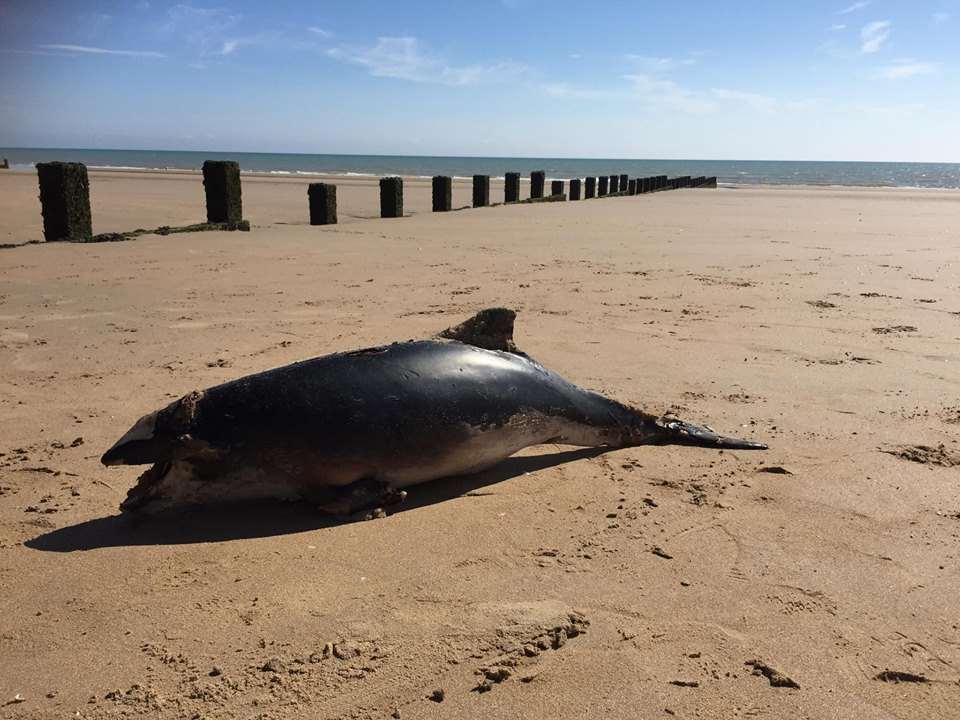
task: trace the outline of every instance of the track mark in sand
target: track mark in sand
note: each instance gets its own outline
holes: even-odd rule
[[[776,591],[765,596],[767,600],[780,606],[780,613],[787,615],[793,615],[799,613],[812,613],[821,612],[831,615],[836,615],[838,608],[836,603],[823,592],[810,590],[795,586],[780,584],[771,587]]]
[[[586,632],[590,622],[582,613],[568,608],[561,611],[555,603],[523,603],[499,606],[508,617],[509,623],[498,627],[494,636],[481,640],[481,647],[485,647],[494,654],[493,658],[483,663],[474,673],[479,679],[471,691],[483,694],[517,674],[536,661],[544,653],[561,649],[570,640],[578,637]],[[498,607],[490,605],[485,609],[496,611]],[[521,682],[529,682],[531,678],[521,677]],[[473,657],[482,657],[482,653]]]
[[[814,301],[804,301],[809,305],[818,309],[833,309],[838,307],[837,305],[828,301],[820,300],[816,300]]]
[[[918,330],[917,326],[905,325],[894,325],[896,326],[876,327],[871,330],[875,333],[883,335],[890,334],[908,333],[917,332]]]
[[[884,682],[893,683],[899,683],[903,682],[912,683],[927,683],[931,681],[925,676],[907,672],[887,669],[877,674],[874,679]]]
[[[935,447],[924,445],[903,445],[885,449],[881,449],[881,452],[892,455],[901,459],[921,464],[945,467],[955,467],[960,466],[960,452],[948,450],[943,443]]]
[[[759,660],[755,659],[754,660],[745,661],[745,665],[753,668],[752,674],[766,677],[772,687],[778,687],[796,689],[801,689],[798,683],[771,666]]]

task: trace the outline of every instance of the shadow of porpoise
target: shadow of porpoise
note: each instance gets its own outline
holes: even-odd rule
[[[176,508],[150,515],[121,514],[95,519],[47,532],[24,543],[31,549],[52,552],[68,552],[113,547],[190,544],[276,536],[332,527],[359,520],[362,515],[340,518],[325,515],[306,503],[271,502],[239,503],[214,506]],[[405,503],[390,509],[391,514],[397,514],[452,499],[517,476],[580,459],[597,457],[611,448],[584,448],[540,455],[513,457],[482,473],[442,479],[416,486]]]

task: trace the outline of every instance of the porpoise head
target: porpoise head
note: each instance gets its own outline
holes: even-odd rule
[[[143,416],[102,456],[101,461],[105,466],[128,465],[138,465],[165,462],[170,462],[181,445],[183,437],[189,435],[202,393],[192,392],[162,409]]]

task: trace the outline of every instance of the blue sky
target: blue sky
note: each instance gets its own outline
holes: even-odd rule
[[[186,149],[240,151],[577,157],[960,161],[960,0],[763,2],[579,2],[524,0],[429,2],[217,2],[1,0],[0,5],[0,146]]]

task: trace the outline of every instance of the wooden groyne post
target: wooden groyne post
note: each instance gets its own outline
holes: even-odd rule
[[[544,197],[545,181],[545,171],[532,171],[530,174],[530,197],[535,199]]]
[[[551,195],[553,196],[564,195],[564,180],[555,180],[551,182]]]
[[[86,165],[79,163],[50,162],[37,164],[41,209],[43,220],[44,237],[47,242],[60,240],[81,241],[92,238],[92,222],[89,195],[89,183]]]
[[[452,178],[449,176],[434,176],[432,179],[432,208],[433,212],[443,212],[450,211],[452,207]]]
[[[234,161],[206,160],[202,167],[203,179],[208,223],[225,223],[229,225],[238,225],[243,221],[242,212],[241,185],[239,164]]]
[[[600,176],[599,181],[598,196],[603,197],[607,195],[609,191],[609,176]]]
[[[597,187],[597,177],[585,177],[585,199],[591,199],[596,197]]]
[[[490,200],[490,175],[473,175],[473,195],[472,199],[474,208],[489,206]]]
[[[628,178],[628,174],[621,174],[619,177],[619,188],[621,192],[628,191],[628,185],[629,181]]]
[[[380,196],[381,218],[394,218],[403,216],[403,182],[401,177],[386,177],[380,179]]]
[[[337,200],[336,185],[325,183],[310,183],[308,187],[310,225],[318,225],[337,224]]]
[[[574,201],[579,201],[581,198],[581,180],[578,178],[574,178],[569,181],[569,200]]]
[[[504,201],[507,203],[520,201],[520,174],[509,172],[505,174],[504,197]]]
[[[630,178],[627,183],[627,189],[628,195],[637,195],[637,179]]]
[[[612,194],[619,192],[619,175],[609,175],[609,193]]]

